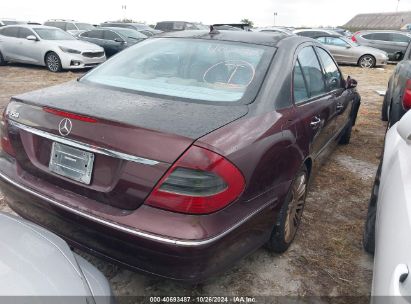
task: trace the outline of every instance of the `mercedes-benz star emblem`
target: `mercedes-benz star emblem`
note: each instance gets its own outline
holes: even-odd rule
[[[60,121],[59,126],[59,132],[62,136],[66,136],[69,135],[72,129],[72,123],[70,119],[66,118],[64,118],[64,119]]]

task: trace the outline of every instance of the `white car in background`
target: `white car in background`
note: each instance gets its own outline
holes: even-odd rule
[[[374,270],[371,296],[374,303],[410,303],[411,298],[404,298],[411,296],[411,176],[411,112],[407,112],[401,120],[390,128],[386,135],[385,146],[383,158],[377,173],[370,201],[364,235],[364,247],[367,252],[374,253]]]
[[[58,28],[39,25],[12,25],[0,27],[0,65],[4,65],[8,62],[17,62],[45,66],[52,72],[58,72],[64,69],[74,69],[91,68],[105,61],[106,57],[103,48],[94,44],[87,42],[78,40],[68,33]]]

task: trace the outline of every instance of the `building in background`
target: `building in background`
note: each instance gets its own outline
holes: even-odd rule
[[[366,30],[399,30],[408,24],[411,24],[411,11],[404,12],[380,13],[359,14],[355,16],[348,22],[341,27],[351,30],[349,31]]]

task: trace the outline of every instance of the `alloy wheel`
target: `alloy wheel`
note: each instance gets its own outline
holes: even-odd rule
[[[293,185],[292,194],[290,201],[288,205],[287,213],[286,217],[284,233],[285,241],[288,243],[292,241],[295,235],[299,225],[301,218],[305,202],[306,193],[307,185],[307,177],[305,172],[301,172]]]
[[[369,56],[363,56],[360,61],[360,66],[363,68],[372,68],[374,65],[374,61],[373,57]]]
[[[56,54],[51,54],[47,56],[47,64],[48,68],[52,71],[55,72],[59,71],[60,65],[59,59]]]

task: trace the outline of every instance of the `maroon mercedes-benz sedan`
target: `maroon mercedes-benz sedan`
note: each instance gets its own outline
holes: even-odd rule
[[[265,244],[275,252],[284,252],[294,239],[303,211],[308,183],[316,166],[336,142],[348,143],[360,103],[354,80],[345,80],[332,57],[319,43],[308,38],[259,33],[227,31],[184,31],[149,39],[122,52],[76,81],[13,97],[6,108],[1,125],[0,187],[10,205],[18,214],[55,232],[72,245],[136,270],[182,281],[197,282],[225,269],[241,258]]]

